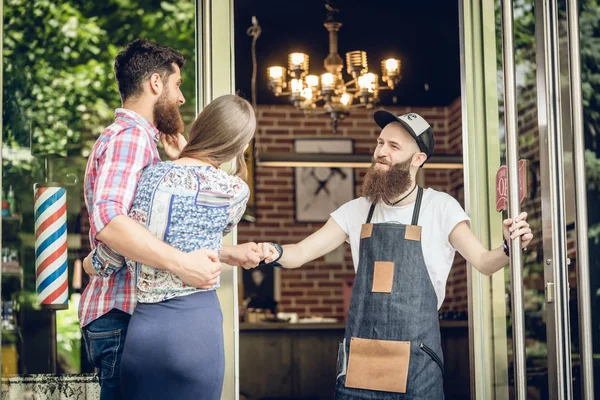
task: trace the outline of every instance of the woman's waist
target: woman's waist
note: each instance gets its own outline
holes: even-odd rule
[[[141,289],[138,287],[136,294],[138,304],[146,304],[169,303],[174,304],[184,302],[194,302],[201,298],[205,298],[208,296],[216,296],[216,291],[220,285],[220,281],[211,288],[209,289],[199,289],[188,286],[177,288],[164,288],[156,287],[149,289]]]
[[[169,271],[154,268],[143,265],[137,264],[135,274],[138,302],[158,302],[170,299],[176,297],[183,296],[198,292],[207,291],[206,289],[198,289],[185,283],[175,274]],[[219,287],[220,278],[215,285],[208,290],[215,290]]]

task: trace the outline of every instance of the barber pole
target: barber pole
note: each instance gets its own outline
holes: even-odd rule
[[[36,276],[36,289],[38,302],[42,307],[52,309],[68,309],[68,284],[67,249],[66,204],[66,189],[54,184],[35,184],[34,190],[35,236]]]

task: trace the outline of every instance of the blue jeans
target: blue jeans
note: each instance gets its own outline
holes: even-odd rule
[[[100,400],[119,400],[123,399],[121,392],[120,375],[120,364],[128,326],[131,315],[116,309],[113,310],[87,325],[82,330],[86,350],[89,362],[97,369],[101,390]]]

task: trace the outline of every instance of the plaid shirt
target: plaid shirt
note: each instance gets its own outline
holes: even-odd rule
[[[114,218],[119,215],[128,215],[133,202],[139,178],[144,168],[160,161],[157,145],[160,136],[158,130],[148,121],[140,115],[130,110],[120,108],[115,111],[115,122],[104,130],[94,145],[87,164],[84,183],[85,200],[89,215],[90,225],[89,239],[93,250],[98,246],[111,250],[96,240],[96,235]],[[113,309],[118,309],[131,315],[136,304],[135,291],[135,278],[127,268],[122,268],[113,274],[106,276],[95,275],[90,277],[90,282],[83,292],[80,302],[79,313],[80,327],[85,326]],[[113,256],[119,257],[124,262],[123,257],[113,253]]]

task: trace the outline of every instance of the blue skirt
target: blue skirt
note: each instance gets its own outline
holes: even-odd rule
[[[198,400],[196,399],[220,400],[224,374],[224,349],[222,324],[223,320],[219,302],[215,291],[207,291],[174,298],[160,303],[138,303],[129,324],[121,365],[121,384],[124,398],[130,400],[140,399],[147,400],[159,399]]]

